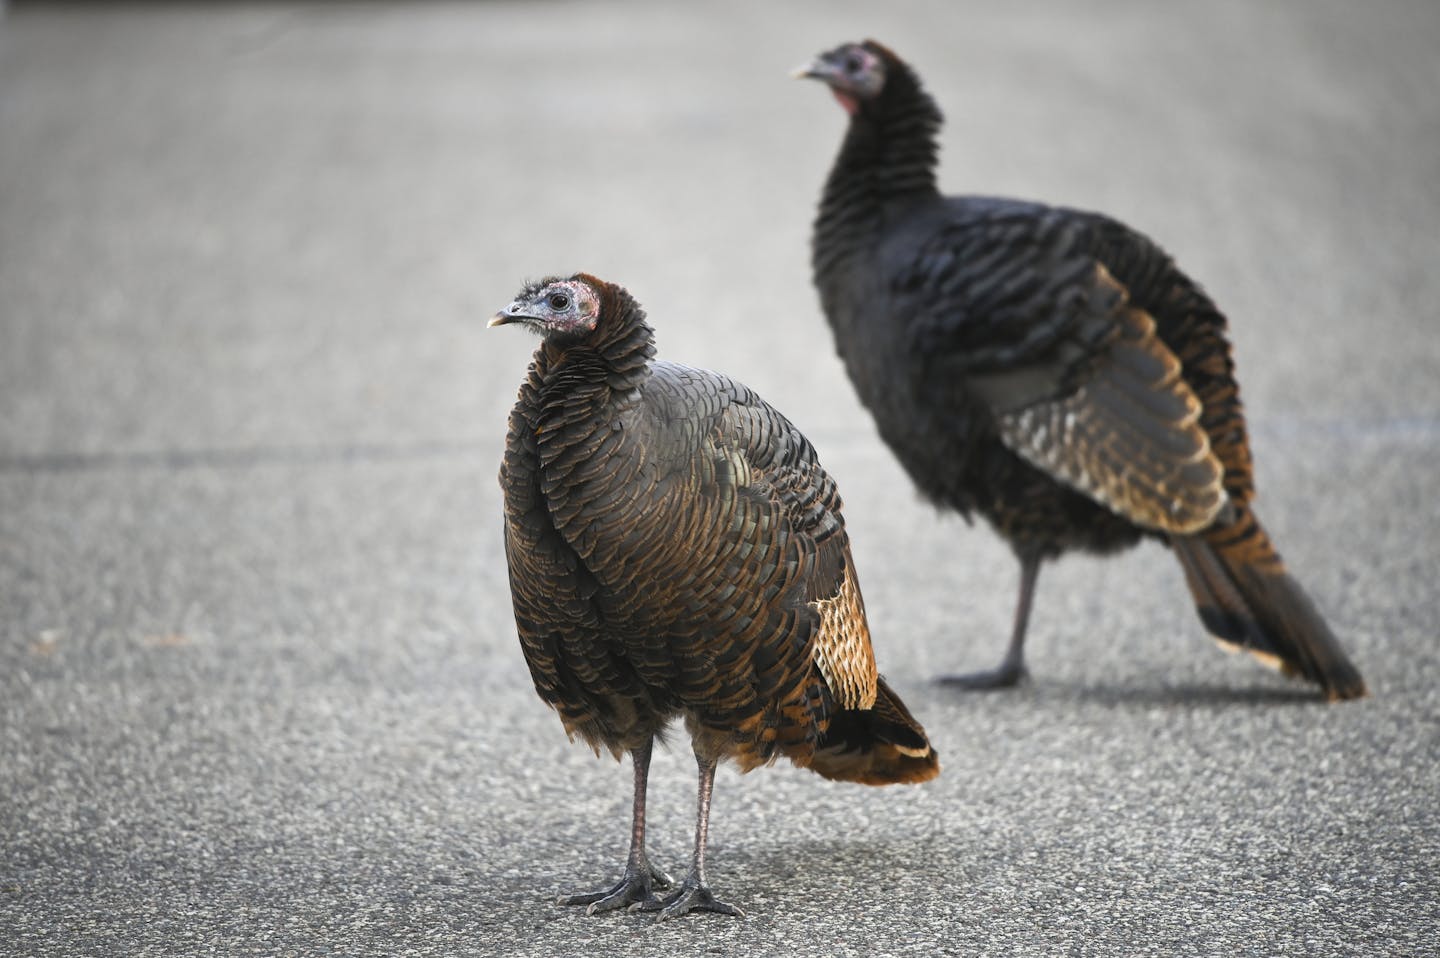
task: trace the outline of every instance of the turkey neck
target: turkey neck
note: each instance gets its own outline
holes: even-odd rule
[[[853,116],[823,192],[815,229],[813,264],[817,282],[821,283],[837,269],[844,269],[849,256],[866,253],[889,218],[915,204],[938,198],[935,174],[937,155],[937,134],[942,121],[941,111],[907,68],[895,66],[878,101],[862,105]]]
[[[906,67],[896,65],[879,100],[861,106],[853,116],[824,189],[814,231],[812,258],[815,284],[838,351],[863,403],[879,418],[883,413],[888,358],[895,353],[899,332],[878,317],[874,304],[884,302],[887,292],[879,247],[906,215],[941,202],[936,184],[937,133],[942,120],[940,110]]]
[[[567,342],[546,341],[536,355],[535,373],[539,381],[540,429],[543,445],[567,446],[590,432],[599,423],[594,414],[617,403],[633,401],[650,373],[649,361],[655,352],[653,330],[645,321],[645,313],[624,295],[607,294],[599,311],[602,318],[595,331],[579,341]]]

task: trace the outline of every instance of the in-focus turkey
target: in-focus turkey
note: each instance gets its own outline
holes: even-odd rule
[[[848,128],[823,192],[813,234],[813,278],[847,372],[884,438],[924,495],[940,507],[983,516],[1010,543],[1021,564],[1020,586],[1010,646],[998,669],[946,679],[970,689],[1012,686],[1024,673],[1023,642],[1040,564],[1071,549],[1111,553],[1150,535],[1168,543],[1180,560],[1200,618],[1217,640],[1252,651],[1263,662],[1319,685],[1331,701],[1364,696],[1366,685],[1299,584],[1290,576],[1253,511],[1254,484],[1247,436],[1222,313],[1165,252],[1143,235],[1104,215],[1002,198],[941,195],[936,184],[937,135],[943,116],[908,64],[873,40],[827,51],[796,74],[825,82],[849,116]]]
[[[611,889],[560,899],[596,912],[628,905],[669,917],[697,909],[740,915],[739,909],[714,897],[705,880],[705,846],[716,762],[731,758],[745,771],[784,757],[827,778],[876,785],[930,780],[939,772],[938,758],[921,727],[878,674],[835,483],[818,463],[813,448],[791,423],[748,388],[718,373],[654,360],[653,334],[640,307],[625,290],[584,273],[530,284],[490,324],[523,324],[543,336],[511,416],[500,479],[504,495],[505,544],[518,634],[536,690],[558,712],[567,734],[634,761],[634,802],[630,852],[621,879]],[[699,768],[698,814],[691,872],[664,900],[654,890],[671,882],[649,863],[644,844],[646,783],[653,742],[673,719],[684,719]]]

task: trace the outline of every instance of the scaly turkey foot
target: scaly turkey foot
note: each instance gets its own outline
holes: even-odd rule
[[[627,867],[620,881],[609,889],[595,893],[558,897],[557,903],[563,905],[586,905],[586,915],[592,915],[625,907],[660,908],[662,903],[655,893],[654,888],[669,888],[674,884],[671,878],[659,869],[647,865],[640,869]]]
[[[658,911],[657,920],[664,920],[684,915],[692,911],[709,911],[736,917],[744,917],[743,911],[734,905],[716,899],[708,886],[695,879],[693,875],[685,880],[677,890],[662,901],[657,899],[632,905],[630,910],[649,911]]]
[[[937,680],[940,684],[966,690],[993,690],[1015,687],[1028,677],[1028,672],[1023,665],[1014,665],[1005,663],[993,669],[968,673],[940,676]]]

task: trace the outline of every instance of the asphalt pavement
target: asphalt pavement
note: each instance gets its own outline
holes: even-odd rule
[[[0,32],[0,954],[17,956],[364,955],[1422,955],[1440,952],[1440,556],[1440,57],[1440,9],[1430,0],[1161,3],[653,3],[11,4]],[[993,664],[1004,648],[1018,570],[994,535],[920,503],[851,395],[808,280],[808,226],[845,119],[823,88],[786,78],[817,51],[865,35],[884,40],[914,64],[946,110],[943,185],[1106,210],[1155,236],[1230,314],[1266,525],[1370,682],[1370,699],[1336,707],[1205,638],[1171,556],[1151,545],[1106,562],[1071,557],[1044,571],[1030,634],[1031,683],[1011,693],[966,696],[934,685],[934,674]],[[748,916],[587,916],[552,900],[614,879],[627,844],[630,769],[571,744],[531,688],[509,614],[496,477],[505,421],[535,340],[483,322],[529,278],[583,269],[628,286],[649,310],[662,356],[723,370],[757,389],[808,433],[840,485],[882,669],[932,734],[945,770],[933,784],[884,790],[838,785],[787,766],[717,777],[709,865],[714,888]],[[651,854],[667,870],[684,871],[691,837],[695,777],[683,734],[654,760]]]

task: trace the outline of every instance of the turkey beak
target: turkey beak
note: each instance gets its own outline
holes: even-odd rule
[[[823,53],[807,64],[799,67],[792,71],[791,75],[792,79],[815,79],[833,85],[839,75],[836,64]]]
[[[528,314],[526,302],[516,300],[494,315],[487,323],[487,327],[493,327],[521,322],[533,321],[537,318]]]
[[[823,61],[817,59],[809,63],[796,68],[790,73],[791,79],[825,79],[827,75]]]

